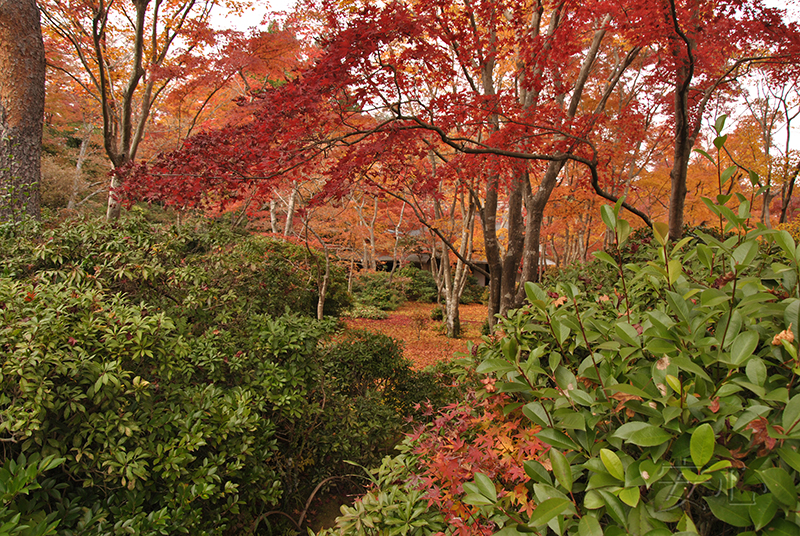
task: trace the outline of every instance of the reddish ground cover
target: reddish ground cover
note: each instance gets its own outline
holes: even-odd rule
[[[462,337],[458,339],[450,339],[445,336],[441,321],[431,320],[431,312],[435,304],[409,302],[389,314],[389,318],[382,320],[346,319],[347,325],[350,327],[380,332],[404,342],[404,355],[413,362],[415,368],[420,369],[440,361],[447,361],[453,358],[455,352],[467,352],[467,341],[481,342],[481,328],[487,316],[487,309],[484,304],[460,305],[462,329]]]

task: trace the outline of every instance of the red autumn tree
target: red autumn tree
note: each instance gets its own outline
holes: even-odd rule
[[[329,3],[316,8],[330,31],[318,61],[295,82],[265,94],[252,123],[197,137],[177,153],[165,157],[135,182],[140,193],[166,199],[169,193],[198,196],[212,188],[235,190],[245,183],[269,191],[276,175],[310,169],[314,161],[338,147],[337,163],[326,167],[327,196],[341,195],[349,191],[348,184],[379,162],[410,166],[447,150],[455,154],[443,165],[468,171],[462,182],[480,218],[490,275],[490,321],[524,299],[522,282],[537,279],[543,214],[566,162],[573,162],[596,191],[611,201],[617,198],[604,190],[600,168],[613,160],[599,152],[609,150],[606,140],[623,132],[643,131],[648,115],[630,113],[641,94],[656,95],[657,113],[676,117],[676,142],[681,148],[672,167],[679,170],[685,149],[697,138],[685,123],[701,119],[708,99],[748,60],[745,52],[795,36],[776,11],[766,9],[758,0],[705,3],[691,0],[677,6],[669,1],[580,2],[456,1],[413,2],[409,0],[381,6],[350,4],[344,15]],[[398,173],[413,178],[402,186],[419,195],[436,193],[433,177]],[[708,19],[713,31],[694,28],[688,37],[683,26],[694,17]],[[735,37],[733,46],[718,43],[724,29]],[[782,49],[774,52],[784,60],[792,59]],[[682,199],[679,195],[673,205],[682,213]],[[500,240],[499,229],[507,229],[507,241]],[[629,100],[617,96],[622,85]]]

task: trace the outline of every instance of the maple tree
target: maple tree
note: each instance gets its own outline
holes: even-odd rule
[[[353,184],[369,176],[387,189],[435,198],[454,193],[439,191],[439,177],[459,178],[479,218],[490,275],[489,322],[525,299],[521,282],[538,279],[542,227],[546,208],[565,168],[610,202],[637,187],[638,178],[667,146],[667,129],[672,128],[675,153],[669,166],[673,184],[668,216],[674,228],[683,222],[688,157],[711,97],[729,86],[745,66],[766,55],[752,56],[757,47],[770,47],[769,58],[790,62],[797,28],[785,22],[781,11],[764,7],[761,2],[648,2],[632,0],[618,4],[559,2],[408,2],[376,6],[369,3],[323,3],[306,7],[328,31],[318,58],[297,80],[259,95],[254,104],[252,122],[227,127],[192,138],[181,150],[161,157],[151,168],[135,170],[130,195],[165,200],[172,194],[199,204],[208,192],[224,190],[231,198],[250,187],[266,200],[283,174],[312,174],[326,179],[325,191],[313,202],[349,195]],[[415,172],[433,155],[440,161],[438,174]],[[450,252],[468,265],[453,241],[444,241]],[[625,204],[647,224],[652,220],[647,213]]]
[[[683,217],[688,167],[691,151],[699,135],[706,108],[717,90],[735,81],[751,66],[759,62],[797,66],[798,29],[796,24],[785,21],[785,13],[775,8],[768,8],[761,1],[741,2],[710,2],[703,0],[689,0],[679,3],[675,0],[668,0],[668,13],[666,17],[655,12],[654,20],[660,32],[660,44],[665,50],[664,60],[672,82],[671,87],[673,95],[674,153],[670,174],[671,184],[669,219],[670,237],[674,241],[682,237]]]
[[[218,38],[211,25],[211,14],[222,2],[215,0],[137,0],[131,3],[98,1],[66,2],[59,0],[46,0],[41,6],[48,47],[49,66],[66,74],[94,99],[101,109],[105,152],[116,169],[135,159],[149,124],[159,103],[168,96],[171,86],[207,65],[207,54]],[[218,68],[205,71],[206,96],[217,94],[220,84],[256,61],[252,58],[246,62],[233,61],[225,71]],[[118,190],[120,186],[120,176],[112,173],[106,218],[116,218],[119,214]],[[230,50],[253,51],[253,47],[241,46],[246,40],[235,36],[233,32],[225,32]],[[244,1],[232,0],[223,3],[230,13],[235,13],[248,4]],[[187,83],[182,90],[198,86]]]
[[[40,212],[39,201],[40,162],[44,109],[44,90],[45,76],[43,40],[36,3],[32,0],[25,0],[18,2],[0,1],[0,222],[18,222],[23,215],[38,217]]]

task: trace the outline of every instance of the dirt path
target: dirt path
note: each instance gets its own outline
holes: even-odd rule
[[[348,326],[383,333],[404,342],[404,355],[413,362],[415,368],[420,369],[437,362],[451,360],[455,352],[467,352],[467,341],[481,342],[481,328],[486,318],[487,312],[486,306],[481,304],[463,305],[459,308],[463,332],[461,339],[448,339],[444,334],[442,322],[432,320],[430,316],[435,304],[408,302],[395,311],[389,313],[389,318],[382,320],[346,319]]]

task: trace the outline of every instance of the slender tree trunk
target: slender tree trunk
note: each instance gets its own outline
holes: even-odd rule
[[[271,229],[272,233],[277,235],[279,232],[278,226],[277,209],[277,202],[274,197],[270,199],[270,219]]]
[[[71,210],[75,209],[82,176],[82,167],[85,160],[92,133],[94,129],[92,125],[84,124],[82,140],[76,165],[75,174],[69,200],[68,199],[67,209]]]
[[[298,194],[297,187],[297,183],[295,180],[292,184],[292,189],[289,200],[287,208],[287,213],[283,236],[285,237],[291,234],[293,230],[293,222],[294,214],[296,209],[296,205]]]
[[[44,108],[45,57],[38,9],[34,0],[0,0],[0,222],[17,222],[25,215],[36,218],[40,217],[40,163]]]

